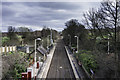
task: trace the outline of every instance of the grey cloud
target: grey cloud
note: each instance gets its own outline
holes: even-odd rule
[[[12,16],[16,13],[15,12],[11,10],[7,7],[5,6],[1,7],[4,8],[2,10],[2,14],[3,18],[6,17]]]
[[[23,3],[31,7],[37,6],[40,7],[48,8],[55,9],[64,9],[71,10],[80,8],[80,5],[73,5],[77,3],[72,2],[68,3],[70,2],[30,2],[28,3]],[[34,4],[35,4],[35,5],[34,6]]]
[[[99,3],[90,3],[92,4],[84,3],[79,3],[69,2],[71,3],[63,2],[5,2],[3,3],[2,4],[2,14],[3,26],[10,25],[16,26],[19,25],[30,25],[32,29],[32,26],[40,26],[40,27],[44,25],[49,26],[55,28],[59,30],[64,28],[64,22],[65,24],[66,20],[68,20],[72,18],[76,18],[80,20],[82,15],[83,11],[88,9],[89,7],[93,5],[97,6],[99,5],[95,5]],[[34,27],[33,29],[35,30]],[[88,5],[85,5],[86,4]]]

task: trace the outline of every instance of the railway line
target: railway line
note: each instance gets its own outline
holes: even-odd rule
[[[50,68],[47,75],[47,78],[59,78],[66,79],[66,78],[70,79],[74,79],[75,77],[71,66],[66,52],[64,46],[64,44],[62,40],[58,40],[54,55],[53,56],[52,62],[51,63]]]

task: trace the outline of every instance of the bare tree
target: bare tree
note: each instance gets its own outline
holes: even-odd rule
[[[116,34],[120,31],[116,29],[120,28],[119,27],[120,23],[120,1],[116,0],[111,1],[107,0],[103,2],[102,1],[100,8],[96,11],[93,9],[87,13],[85,14],[84,15],[85,20],[84,18],[85,23],[89,28],[94,29],[94,35],[97,28],[100,33],[102,37],[101,29],[105,29],[107,33],[111,35],[113,38],[114,46],[115,52],[114,50],[115,56],[116,65],[119,65],[116,63],[118,63],[118,59],[117,48],[117,37],[120,36]],[[115,77],[117,77],[117,69],[115,69]],[[114,33],[114,36],[112,36],[111,32],[112,29]]]
[[[100,35],[103,39],[104,38],[102,32],[103,26],[102,28],[101,23],[99,19],[101,19],[99,17],[100,15],[98,11],[93,8],[87,12],[83,14],[84,18],[84,20],[83,20],[85,25],[86,25],[89,30],[90,28],[90,30],[92,34],[92,37],[93,35],[95,40],[98,35]],[[99,32],[99,34],[97,35],[96,33]]]
[[[120,19],[119,21],[120,17],[119,13],[120,7],[119,3],[120,5],[120,1],[116,0],[112,1],[106,1],[101,3],[101,11],[104,18],[104,24],[106,24],[106,26],[111,27],[115,28],[114,29],[114,44],[115,52],[114,50],[115,55],[116,67],[118,64],[118,59],[117,46],[117,37],[120,35],[117,35],[117,30],[119,25]],[[117,67],[115,70],[115,77],[117,77]]]
[[[9,26],[8,29],[8,35],[7,35],[10,39],[10,41],[13,37],[17,37],[15,35],[16,30],[15,27]]]

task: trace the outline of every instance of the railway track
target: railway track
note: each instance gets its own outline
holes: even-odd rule
[[[58,40],[54,55],[53,56],[52,62],[51,63],[50,68],[47,75],[47,79],[50,78],[56,78],[67,79],[71,80],[75,79],[75,77],[70,63],[66,52],[64,46],[64,44],[62,40]]]

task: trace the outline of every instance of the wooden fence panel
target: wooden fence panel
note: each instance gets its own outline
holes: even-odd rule
[[[13,51],[16,51],[16,46],[7,46],[9,47],[6,46],[4,47],[0,47],[0,53]]]

